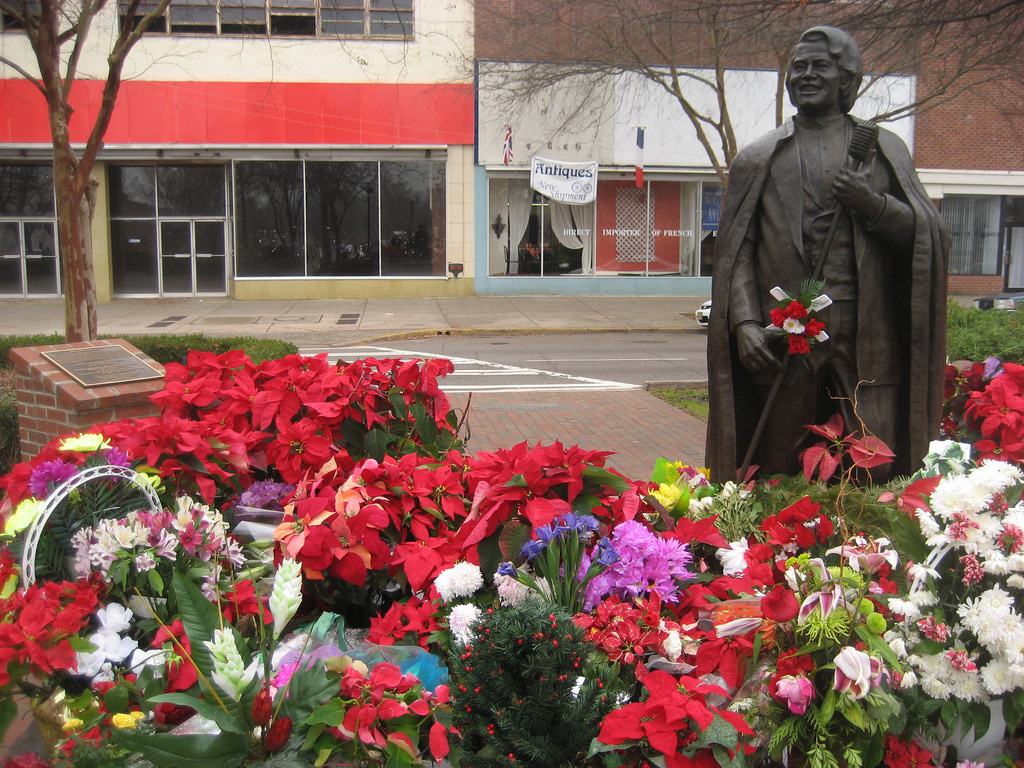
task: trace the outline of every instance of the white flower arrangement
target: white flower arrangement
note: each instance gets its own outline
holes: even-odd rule
[[[1024,481],[1024,474],[1019,467],[1002,461],[988,461],[976,467],[944,476],[931,494],[928,509],[917,509],[916,516],[927,544],[932,548],[927,560],[911,567],[912,584],[906,599],[891,599],[888,607],[903,619],[898,631],[886,639],[898,656],[905,657],[908,668],[900,687],[919,685],[922,691],[935,699],[980,702],[1024,688],[1024,618],[1016,608],[1017,591],[1024,587],[1024,503],[1008,509],[1004,494]],[[953,594],[944,611],[939,590]],[[955,578],[959,583],[942,584]]]

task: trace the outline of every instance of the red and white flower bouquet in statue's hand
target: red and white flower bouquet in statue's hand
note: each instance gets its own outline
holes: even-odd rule
[[[791,297],[778,285],[769,292],[779,304],[770,311],[771,322],[766,326],[766,330],[777,335],[782,335],[787,339],[788,354],[792,356],[806,355],[810,352],[812,345],[826,341],[829,337],[825,330],[825,323],[816,315],[832,304],[832,299],[822,293],[824,283],[820,281],[804,281],[799,296],[795,298]]]

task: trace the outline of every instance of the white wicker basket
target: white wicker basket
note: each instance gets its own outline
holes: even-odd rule
[[[35,582],[35,560],[40,539],[46,523],[63,500],[75,489],[93,480],[110,478],[128,481],[136,486],[144,495],[151,512],[161,512],[162,506],[158,496],[152,485],[141,478],[140,474],[131,468],[113,465],[100,465],[85,469],[57,486],[47,497],[43,510],[28,527],[25,532],[22,556],[22,584],[26,588]]]

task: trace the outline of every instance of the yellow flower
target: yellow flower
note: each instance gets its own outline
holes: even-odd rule
[[[60,444],[59,449],[63,451],[72,451],[85,453],[89,452],[93,452],[110,447],[109,441],[103,435],[92,433],[83,433],[74,437],[64,438]]]
[[[682,490],[677,486],[673,484],[659,484],[659,488],[651,494],[659,503],[670,511],[682,497]]]
[[[139,711],[135,711],[128,713],[119,713],[113,715],[111,721],[114,727],[121,729],[132,729],[136,728],[138,724],[145,716],[143,712]]]
[[[84,725],[84,721],[78,718],[69,718],[64,722],[63,726],[63,730],[68,731],[74,731],[80,728]]]
[[[6,522],[4,528],[4,534],[8,536],[13,536],[19,533],[25,529],[37,518],[44,508],[44,502],[34,498],[27,498],[16,507],[14,512]]]
[[[157,473],[155,469],[141,467],[137,469],[136,479],[139,484],[150,486],[155,491],[159,493],[163,488],[162,479]]]

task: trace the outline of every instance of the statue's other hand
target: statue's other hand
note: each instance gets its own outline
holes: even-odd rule
[[[833,194],[838,202],[846,208],[856,211],[870,219],[880,214],[884,206],[884,200],[880,194],[872,189],[868,179],[868,171],[857,171],[846,168],[842,168],[837,174],[833,183]]]
[[[782,368],[782,363],[771,350],[767,342],[767,334],[764,328],[755,322],[744,322],[735,329],[737,345],[737,351],[741,362],[750,372],[757,372],[773,368],[778,369]]]

